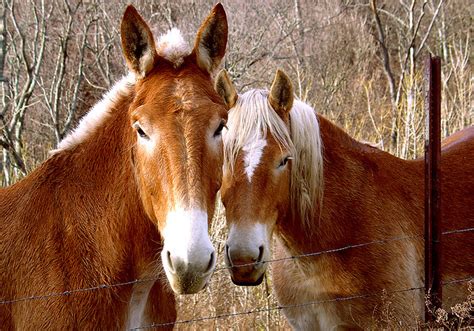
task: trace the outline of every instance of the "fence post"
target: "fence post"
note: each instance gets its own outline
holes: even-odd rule
[[[440,206],[441,200],[440,183],[441,141],[440,143],[441,119],[441,61],[439,57],[433,57],[429,54],[425,61],[424,83],[426,124],[425,133],[425,231],[425,294],[430,293],[431,300],[434,309],[441,307],[442,299],[441,275],[440,270],[441,246],[441,219]],[[432,321],[434,316],[428,311],[428,307],[425,306],[425,322]]]

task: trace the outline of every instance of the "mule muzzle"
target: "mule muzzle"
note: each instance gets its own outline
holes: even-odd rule
[[[216,264],[216,254],[208,234],[208,217],[206,211],[199,209],[182,209],[178,208],[168,213],[165,226],[162,231],[162,235],[164,239],[164,245],[161,254],[164,270],[174,292],[178,294],[193,294],[198,292],[206,286],[211,276]]]
[[[187,261],[178,256],[174,256],[169,250],[162,250],[162,258],[164,269],[173,291],[178,294],[194,294],[200,291],[206,287],[213,272],[216,264],[216,255],[214,250],[205,255],[207,257],[194,260],[193,262]]]
[[[236,285],[243,286],[256,286],[262,284],[266,269],[266,264],[264,260],[264,246],[260,246],[256,251],[248,253],[248,251],[244,253],[234,250],[227,245],[226,248],[225,260],[226,264],[229,268],[232,282]]]

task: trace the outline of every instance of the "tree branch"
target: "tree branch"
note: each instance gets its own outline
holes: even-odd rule
[[[441,7],[444,1],[445,0],[440,0],[431,20],[426,32],[418,48],[415,53],[415,57],[417,57],[417,56],[423,48],[425,43],[427,40],[428,36],[429,36],[435,21]]]
[[[385,36],[380,18],[377,9],[376,4],[376,0],[371,0],[371,10],[373,14],[376,24],[378,35],[378,41],[382,51],[382,58],[384,70],[388,81],[391,99],[392,101],[392,107],[396,108],[395,83],[394,76],[390,65],[390,61],[389,54],[385,41]]]

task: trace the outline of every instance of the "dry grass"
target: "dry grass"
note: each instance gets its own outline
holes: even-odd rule
[[[454,305],[454,306],[447,310],[440,308],[435,309],[433,306],[429,296],[426,299],[426,304],[430,312],[434,317],[434,322],[424,326],[428,329],[432,329],[465,330],[474,330],[474,280],[468,281],[468,295],[465,301]]]

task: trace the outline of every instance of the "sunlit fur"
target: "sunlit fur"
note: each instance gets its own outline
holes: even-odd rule
[[[221,136],[215,132],[227,120],[227,108],[213,87],[212,73],[200,68],[195,49],[183,58],[179,66],[158,54],[151,30],[133,6],[127,6],[121,25],[122,50],[131,74],[117,83],[80,123],[77,129],[67,137],[45,162],[16,184],[0,190],[0,301],[18,301],[0,305],[0,330],[122,330],[157,323],[169,323],[165,329],[171,329],[177,315],[174,293],[196,293],[206,285],[215,267],[215,255],[208,231],[222,177],[223,149]],[[207,32],[206,43],[212,50],[207,60],[217,67],[225,53],[227,38],[227,21],[222,5],[217,4],[199,30]],[[204,42],[197,33],[196,48]],[[31,296],[47,296],[39,300]]]
[[[289,152],[292,158],[291,182],[291,210],[295,212],[295,216],[305,221],[310,221],[312,208],[321,200],[323,189],[323,179],[322,147],[319,132],[319,125],[313,109],[297,99],[290,113],[291,130],[270,106],[268,100],[268,91],[255,89],[239,95],[235,106],[229,114],[228,126],[230,130],[224,131],[224,164],[225,170],[232,174],[237,157],[242,150],[246,146],[260,139],[265,139],[269,133]]]
[[[424,304],[423,290],[406,291],[390,295],[384,300],[378,295],[349,300],[336,300],[340,298],[403,290],[423,286],[424,270],[423,263],[424,159],[403,160],[371,146],[358,142],[308,106],[296,101],[287,119],[270,109],[265,99],[267,93],[256,90],[239,96],[237,105],[230,110],[228,128],[224,141],[225,157],[223,185],[220,194],[225,205],[229,236],[226,245],[226,260],[231,260],[231,278],[236,284],[257,285],[266,267],[266,256],[258,260],[259,246],[267,250],[272,242],[266,238],[270,232],[276,235],[278,244],[273,256],[281,261],[272,263],[272,283],[279,305],[297,307],[281,309],[294,329],[302,330],[358,329],[371,328],[388,312],[403,330],[409,328],[422,316]],[[441,166],[441,231],[469,228],[474,225],[474,126],[453,135],[443,143]],[[467,232],[442,236],[441,272],[443,281],[474,277],[474,264],[467,256],[474,251],[474,234]],[[246,143],[263,136],[266,131],[267,141],[260,164],[256,167],[251,183],[242,174],[245,154],[238,152]],[[443,286],[443,303],[446,308],[464,300],[468,294],[466,283]],[[289,164],[292,168],[291,176],[284,176],[284,170],[277,170],[275,162],[280,156],[278,145],[289,150],[294,158]],[[295,256],[335,249],[390,238],[405,238],[306,257],[291,258]],[[312,200],[294,208],[295,201],[288,201],[288,196]],[[305,175],[315,186],[306,186]],[[308,304],[313,301],[333,301],[328,303]],[[261,262],[252,267],[247,264],[255,261]]]

